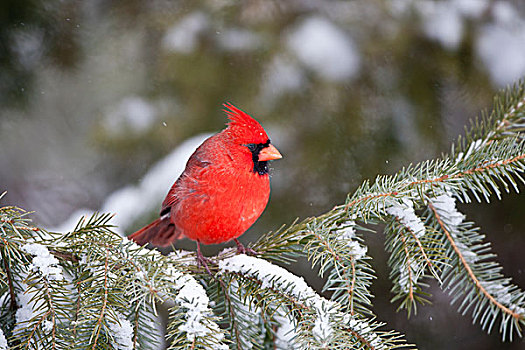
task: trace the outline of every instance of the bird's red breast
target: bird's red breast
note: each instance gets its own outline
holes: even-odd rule
[[[143,239],[161,246],[165,246],[184,236],[204,244],[214,244],[229,241],[242,235],[261,215],[267,204],[270,192],[270,184],[267,161],[283,157],[271,143],[267,135],[259,123],[247,114],[230,104],[225,104],[227,114],[230,120],[227,128],[204,141],[191,156],[184,171],[172,187],[162,205],[161,216],[157,225],[149,224],[154,228],[145,228],[130,237],[138,241],[142,241],[138,237],[142,235]],[[160,224],[165,227],[159,230]]]

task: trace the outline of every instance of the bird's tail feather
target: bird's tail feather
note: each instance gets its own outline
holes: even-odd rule
[[[153,244],[155,246],[164,247],[168,246],[177,240],[183,238],[183,235],[177,231],[175,225],[167,218],[159,218],[143,228],[128,236],[128,238],[136,242],[137,244],[142,245],[149,243]]]

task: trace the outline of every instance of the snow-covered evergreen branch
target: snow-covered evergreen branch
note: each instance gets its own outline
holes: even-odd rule
[[[429,201],[430,211],[434,218],[436,229],[443,233],[443,245],[447,247],[447,255],[452,263],[443,272],[445,287],[454,298],[454,302],[461,301],[458,310],[464,314],[471,309],[474,320],[480,323],[489,333],[499,318],[500,325],[499,330],[504,339],[512,339],[515,333],[521,336],[521,329],[525,324],[525,292],[509,282],[510,278],[504,277],[501,273],[502,267],[493,260],[494,255],[490,251],[490,243],[483,242],[484,237],[471,223],[463,222],[465,216],[456,209],[455,200],[447,194],[443,194]]]
[[[96,349],[155,349],[163,342],[157,314],[157,307],[169,308],[168,328],[165,340],[169,349],[235,349],[272,347],[280,349],[348,348],[385,349],[407,346],[398,333],[382,331],[382,325],[370,319],[373,296],[370,286],[375,274],[369,263],[364,237],[383,223],[394,300],[410,312],[430,298],[426,291],[426,283],[433,278],[452,295],[461,313],[471,312],[475,321],[488,331],[497,327],[505,340],[521,335],[525,320],[525,293],[503,276],[486,240],[456,207],[456,202],[487,201],[524,184],[525,158],[525,82],[497,97],[492,114],[483,116],[453,147],[450,154],[403,169],[393,176],[378,176],[373,182],[367,181],[348,197],[345,203],[320,216],[303,220],[264,235],[252,246],[260,256],[236,255],[229,249],[212,259],[212,277],[194,262],[194,253],[177,251],[167,256],[139,246],[116,234],[110,223],[111,214],[94,214],[88,219],[81,219],[75,229],[66,233],[50,233],[32,226],[25,212],[13,207],[0,208],[0,349]],[[306,257],[326,280],[323,291],[332,292],[330,299],[318,294],[301,278],[274,263],[285,264],[299,257]]]
[[[342,311],[342,307],[337,303],[323,298],[307,285],[303,278],[294,275],[280,267],[261,259],[244,255],[237,255],[219,261],[219,275],[228,275],[236,280],[239,285],[245,284],[247,290],[251,290],[250,295],[256,295],[261,300],[270,299],[273,305],[273,309],[268,312],[269,304],[265,303],[269,317],[277,314],[282,322],[283,316],[278,314],[278,310],[288,310],[283,313],[292,317],[291,322],[295,325],[292,334],[287,334],[287,345],[281,338],[279,347],[294,349],[325,349],[354,348],[364,347],[374,349],[385,349],[395,347],[402,343],[395,333],[386,333],[376,330],[380,325]],[[278,333],[280,327],[288,327],[288,319],[283,323],[279,323]],[[253,289],[253,284],[258,287]]]

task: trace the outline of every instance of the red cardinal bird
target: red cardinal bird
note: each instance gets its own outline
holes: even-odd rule
[[[267,204],[270,192],[268,161],[282,158],[281,154],[271,143],[265,131],[257,121],[228,102],[224,107],[230,121],[226,129],[206,139],[196,150],[189,159],[183,172],[171,188],[163,203],[159,218],[128,237],[141,245],[148,243],[161,247],[168,246],[177,240],[186,237],[197,242],[197,257],[199,262],[206,267],[207,260],[200,251],[200,244],[216,244],[234,240],[238,247],[239,252],[247,252],[246,248],[237,240],[261,215]]]

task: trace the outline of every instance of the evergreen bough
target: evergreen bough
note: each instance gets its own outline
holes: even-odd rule
[[[378,176],[373,182],[365,181],[345,202],[322,215],[289,225],[263,235],[250,247],[261,254],[257,257],[238,255],[228,248],[213,259],[213,278],[196,265],[194,253],[177,251],[167,255],[140,247],[112,231],[109,214],[96,214],[89,218],[82,218],[71,233],[52,233],[31,225],[27,211],[14,207],[0,207],[0,349],[158,349],[165,341],[169,349],[302,349],[333,349],[354,348],[375,349],[412,348],[399,333],[386,330],[375,318],[371,308],[373,296],[370,289],[374,273],[363,237],[376,227],[383,227],[394,303],[411,313],[419,305],[430,301],[430,295],[425,291],[429,280],[436,279],[442,289],[450,294],[459,312],[470,315],[487,332],[497,329],[504,341],[521,337],[525,319],[525,293],[504,276],[485,237],[456,207],[456,202],[487,201],[513,189],[517,192],[525,169],[525,82],[521,81],[495,98],[492,112],[483,114],[452,147],[450,154],[404,168],[393,176]],[[274,263],[285,264],[299,257],[307,257],[325,280],[324,291],[330,291],[330,299],[320,296],[301,279]],[[159,330],[157,308],[161,305],[169,310],[167,330]]]

